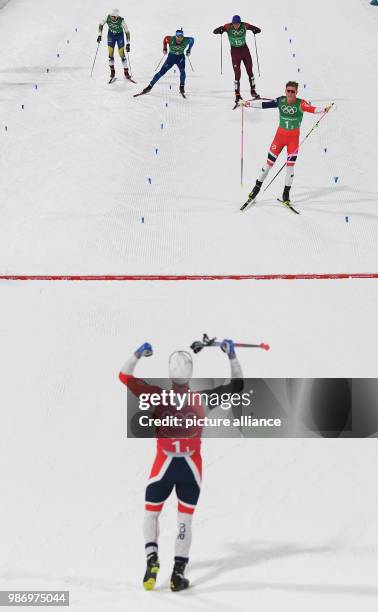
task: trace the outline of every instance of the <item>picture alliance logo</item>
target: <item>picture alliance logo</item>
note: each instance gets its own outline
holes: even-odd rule
[[[296,114],[298,109],[297,108],[296,106],[288,106],[284,105],[283,107],[282,105],[282,110],[284,113],[291,114]]]

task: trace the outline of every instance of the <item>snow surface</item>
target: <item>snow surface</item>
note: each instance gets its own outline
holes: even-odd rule
[[[231,18],[229,3],[223,0],[204,11],[202,1],[193,0],[189,6],[172,0],[156,3],[143,1],[124,6],[132,37],[132,66],[138,86],[121,79],[121,63],[117,61],[119,81],[109,87],[106,44],[102,44],[92,80],[88,77],[95,52],[98,21],[109,9],[108,1],[40,0],[14,0],[1,12],[0,33],[4,48],[0,60],[2,112],[0,189],[2,194],[0,240],[2,269],[10,273],[172,273],[377,272],[377,259],[376,110],[373,101],[378,97],[375,9],[362,2],[319,1],[316,6],[293,0],[289,3],[239,2],[237,10],[264,29],[258,40],[262,75],[257,88],[264,96],[280,96],[287,78],[297,78],[308,87],[299,92],[318,105],[336,101],[337,111],[325,118],[316,133],[309,138],[298,160],[293,198],[304,215],[295,218],[275,201],[282,194],[283,176],[263,195],[257,208],[243,216],[238,211],[265,160],[277,123],[277,110],[250,110],[245,113],[245,188],[240,188],[240,143],[241,111],[230,112],[233,104],[233,75],[226,38],[224,42],[224,76],[219,76],[220,37],[212,34],[212,29]],[[178,23],[197,39],[192,53],[193,73],[188,65],[187,101],[178,96],[178,74],[169,73],[148,97],[133,99],[132,94],[147,85],[161,56],[162,37],[174,31]],[[317,117],[306,115],[301,135],[310,129]],[[242,91],[248,95],[247,80],[243,74]]]
[[[377,272],[376,101],[378,92],[376,43],[377,11],[366,2],[245,2],[230,8],[229,1],[179,3],[169,0],[121,5],[132,33],[132,64],[138,86],[120,80],[108,87],[106,48],[102,44],[93,79],[88,78],[95,51],[98,22],[112,6],[102,0],[12,0],[0,11],[0,111],[0,258],[2,274],[208,274],[350,272]],[[272,351],[238,351],[245,376],[282,377],[377,376],[377,281],[346,281],[71,283],[1,283],[1,418],[0,583],[2,589],[70,589],[73,612],[172,610],[288,612],[372,612],[377,609],[378,513],[376,440],[204,440],[204,485],[195,519],[189,576],[195,587],[175,596],[168,589],[174,540],[175,504],[171,498],[162,517],[161,570],[157,591],[146,594],[141,587],[144,564],[142,530],[144,486],[154,453],[154,441],[126,440],[125,390],[116,377],[121,364],[142,341],[150,340],[156,356],[137,365],[142,376],[164,376],[170,351],[187,347],[204,332],[245,341],[266,341]],[[214,27],[229,20],[235,11],[264,29],[258,40],[262,73],[257,85],[262,94],[277,96],[288,78],[300,78],[311,101],[320,105],[334,99],[338,107],[307,142],[299,159],[293,195],[303,215],[296,217],[274,202],[283,185],[280,178],[254,209],[242,216],[237,210],[264,159],[277,123],[276,111],[246,111],[245,188],[239,186],[240,112],[231,110],[233,78],[225,43],[223,78],[219,73],[219,39],[210,33]],[[177,75],[169,74],[148,97],[134,100],[130,95],[148,82],[161,55],[161,38],[181,25],[197,38],[192,57],[195,73],[188,68],[188,100],[177,97]],[[228,376],[227,358],[216,349],[195,356],[195,376]],[[306,117],[302,134],[313,124],[314,117]]]

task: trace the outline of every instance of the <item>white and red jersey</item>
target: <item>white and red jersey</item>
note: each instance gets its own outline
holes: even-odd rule
[[[204,418],[205,414],[204,410],[197,396],[190,393],[189,385],[173,385],[172,389],[177,393],[187,393],[191,400],[189,405],[183,406],[179,412],[175,406],[161,404],[152,407],[149,411],[149,415],[156,419],[179,416],[182,422],[182,427],[176,426],[169,426],[163,425],[156,428],[157,447],[158,451],[162,451],[166,454],[170,454],[177,456],[191,455],[196,452],[200,452],[201,444],[202,426],[195,426],[185,427],[185,421],[190,418],[196,417],[197,419]],[[151,385],[142,379],[120,372],[119,378],[138,399],[141,394],[153,394],[162,395],[163,389],[158,386]]]

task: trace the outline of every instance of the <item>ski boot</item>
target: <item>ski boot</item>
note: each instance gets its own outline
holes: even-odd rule
[[[256,183],[254,187],[251,192],[250,192],[246,201],[239,210],[243,211],[247,209],[245,208],[248,208],[250,204],[254,202],[255,199],[260,191],[262,185],[262,181],[256,180]]]
[[[250,193],[248,197],[250,200],[254,200],[257,196],[260,191],[262,184],[263,183],[258,180],[256,180],[256,183],[254,187]]]
[[[236,109],[240,104],[240,103],[243,99],[240,93],[240,91],[236,90],[235,91],[235,100],[233,109]]]
[[[145,590],[153,590],[155,587],[157,575],[159,571],[160,567],[157,554],[158,553],[154,552],[148,557],[146,571],[143,580],[143,585]]]
[[[300,213],[297,209],[292,206],[290,199],[290,191],[291,187],[287,186],[285,186],[283,193],[282,200],[278,199],[278,201],[282,203],[285,207],[289,209],[294,213],[299,215]]]
[[[256,92],[255,85],[255,81],[254,77],[250,77],[249,79],[251,95],[253,99],[260,99],[260,95]]]
[[[152,89],[152,87],[150,84],[142,90],[142,93],[145,94],[149,93]]]
[[[115,79],[115,71],[114,66],[111,66],[110,69],[110,76],[109,83],[112,83]]]
[[[130,79],[131,77],[131,76],[127,67],[125,67],[124,70],[124,75],[126,79]]]
[[[185,561],[181,561],[175,560],[175,562],[171,578],[171,582],[170,584],[172,592],[176,592],[187,589],[189,586],[189,581],[184,575],[185,569],[187,562]]]
[[[186,97],[185,93],[185,89],[184,85],[180,85],[179,90],[179,91],[182,96],[183,97],[185,98]]]
[[[284,189],[282,199],[283,203],[287,205],[291,205],[290,198],[290,191],[291,187],[285,186]]]

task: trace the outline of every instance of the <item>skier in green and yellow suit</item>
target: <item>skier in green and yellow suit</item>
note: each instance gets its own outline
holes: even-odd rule
[[[114,57],[114,53],[115,45],[118,44],[118,51],[123,64],[125,77],[129,79],[131,78],[129,72],[125,55],[125,40],[124,33],[126,36],[126,51],[130,53],[130,32],[123,17],[119,16],[119,9],[114,9],[99,25],[99,34],[97,40],[99,44],[102,39],[102,33],[104,25],[108,24],[108,39],[109,63],[111,74],[111,79],[115,78]]]

